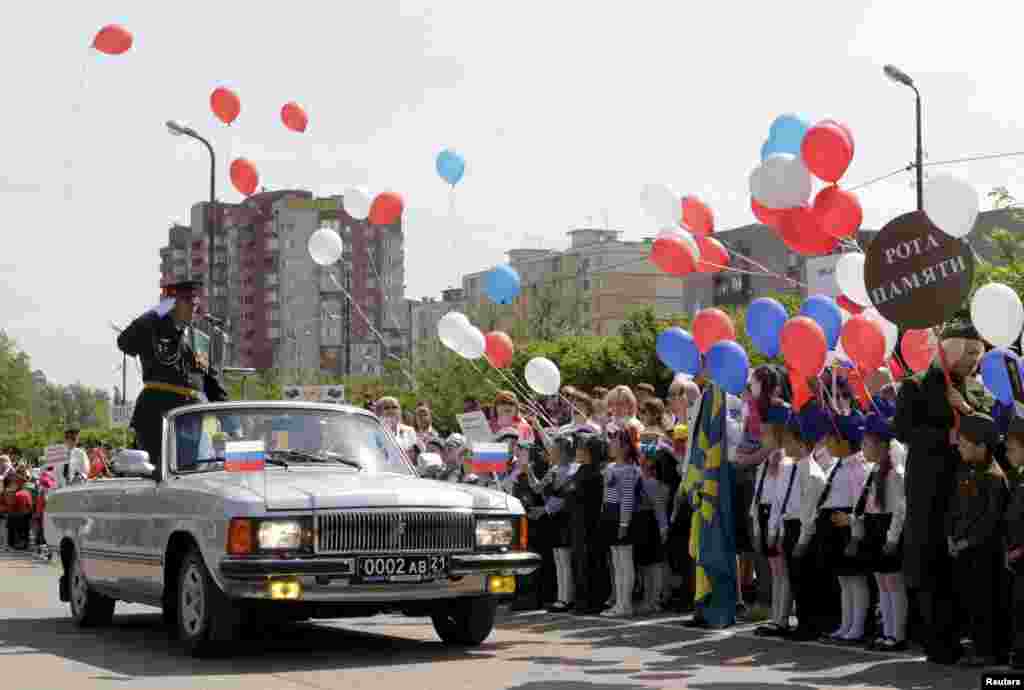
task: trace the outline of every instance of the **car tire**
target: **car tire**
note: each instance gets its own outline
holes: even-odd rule
[[[456,599],[442,610],[432,613],[431,618],[436,632],[443,642],[449,645],[464,646],[479,646],[491,633],[494,626],[497,609],[497,600],[492,598]]]
[[[227,597],[212,578],[198,550],[192,548],[181,563],[175,599],[176,610],[175,615],[178,638],[189,654],[195,657],[213,656],[225,650],[237,636],[241,627],[242,617],[240,608]]]
[[[69,577],[69,600],[72,618],[76,626],[84,628],[109,625],[112,621],[115,607],[115,600],[97,592],[90,586],[83,570],[77,552],[71,558]]]

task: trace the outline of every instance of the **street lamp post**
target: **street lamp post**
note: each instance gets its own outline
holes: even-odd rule
[[[209,141],[200,135],[193,129],[173,120],[168,120],[166,124],[168,131],[173,135],[178,136],[185,135],[202,143],[208,151],[210,159],[209,204],[211,218],[207,224],[208,254],[207,260],[208,269],[207,282],[209,286],[209,296],[208,303],[212,308],[213,300],[213,270],[215,226],[219,224],[219,215],[216,211],[216,159],[214,150]],[[210,309],[211,315],[216,316]]]
[[[910,76],[892,64],[884,66],[883,70],[885,75],[892,81],[907,86],[915,92],[916,118],[916,155],[915,162],[917,186],[917,211],[923,211],[923,160],[922,127],[922,107],[920,93]]]

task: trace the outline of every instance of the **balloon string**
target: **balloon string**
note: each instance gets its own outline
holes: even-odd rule
[[[451,185],[449,192],[448,219],[449,217],[449,232],[451,236],[450,247],[450,251],[455,251],[455,233],[450,231],[452,230],[451,226],[454,225],[454,221],[456,212],[456,198],[455,185]]]
[[[78,92],[73,100],[71,109],[72,119],[72,126],[68,128],[73,140],[67,148],[69,153],[65,161],[65,201],[70,204],[73,200],[74,186],[74,157],[75,143],[83,139],[76,136],[76,132],[82,129],[80,119],[86,92],[88,87],[88,67],[95,51],[91,46],[86,51],[87,55],[82,62],[82,69],[78,87]]]
[[[349,292],[339,281],[333,272],[327,273],[334,284],[345,296],[348,301],[357,312],[366,324],[368,328],[380,342],[382,350],[381,353],[381,361],[383,362],[387,348],[387,343],[385,339],[373,325],[369,318],[365,314],[359,304],[354,300]],[[414,389],[418,387],[415,377],[406,369],[401,359],[397,357],[393,357],[398,363],[399,368],[409,379],[413,385]]]
[[[799,287],[807,288],[807,285],[795,279],[775,273],[762,264],[740,252],[737,252],[727,247],[734,257],[739,258],[753,266],[760,269],[764,274],[790,283]]]
[[[549,425],[553,425],[552,421],[546,414],[539,404],[527,397],[524,401],[527,406],[531,409]],[[489,377],[487,375],[484,370],[479,367],[474,360],[468,360],[470,363],[485,380],[494,388],[496,392],[503,389]],[[497,370],[503,375],[503,371]]]
[[[490,366],[522,395],[525,403],[537,412],[538,416],[545,420],[548,424],[553,426],[553,422],[543,409],[539,402],[535,400],[533,392],[525,385],[519,382],[514,376],[510,376],[501,369],[494,366],[486,356],[485,359]]]

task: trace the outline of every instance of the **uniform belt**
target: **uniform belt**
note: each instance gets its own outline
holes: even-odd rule
[[[199,392],[194,389],[182,386],[161,382],[144,382],[144,389],[151,390],[156,390],[174,393],[188,398],[199,399]]]

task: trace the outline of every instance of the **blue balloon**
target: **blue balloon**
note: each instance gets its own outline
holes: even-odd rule
[[[1018,368],[1021,368],[1021,360],[1007,348],[995,348],[984,355],[981,361],[980,368],[983,381],[985,386],[997,400],[1005,404],[1011,404],[1013,400],[1013,390],[1006,367],[1005,358],[1008,355],[1018,362]]]
[[[770,128],[769,139],[776,153],[788,153],[799,156],[803,139],[810,126],[808,122],[792,113],[781,115],[775,119]]]
[[[834,349],[839,340],[842,327],[842,318],[840,309],[833,298],[822,295],[816,295],[807,299],[801,307],[800,315],[809,317],[817,323],[825,333],[828,349]]]
[[[735,395],[741,395],[747,386],[749,370],[749,358],[743,347],[734,341],[719,341],[708,350],[706,357],[707,368],[712,381],[728,393]]]
[[[770,138],[763,143],[761,150],[761,160],[763,161],[767,159],[770,155],[780,153],[794,153],[791,151],[786,149],[784,145],[774,139]]]
[[[747,310],[745,320],[746,330],[754,345],[761,353],[768,357],[777,357],[780,351],[780,337],[782,329],[788,318],[786,310],[777,300],[770,298],[758,298],[751,303]]]
[[[514,269],[507,265],[502,265],[494,268],[485,275],[484,286],[485,294],[494,302],[498,304],[510,304],[521,292],[521,282],[519,274]]]
[[[441,178],[453,186],[457,184],[463,177],[465,170],[465,161],[462,156],[452,150],[446,149],[437,155],[436,164],[436,169]]]
[[[673,327],[662,331],[658,336],[656,342],[656,352],[663,364],[677,373],[683,373],[695,375],[701,370],[700,355],[696,342],[691,334],[679,327]]]

